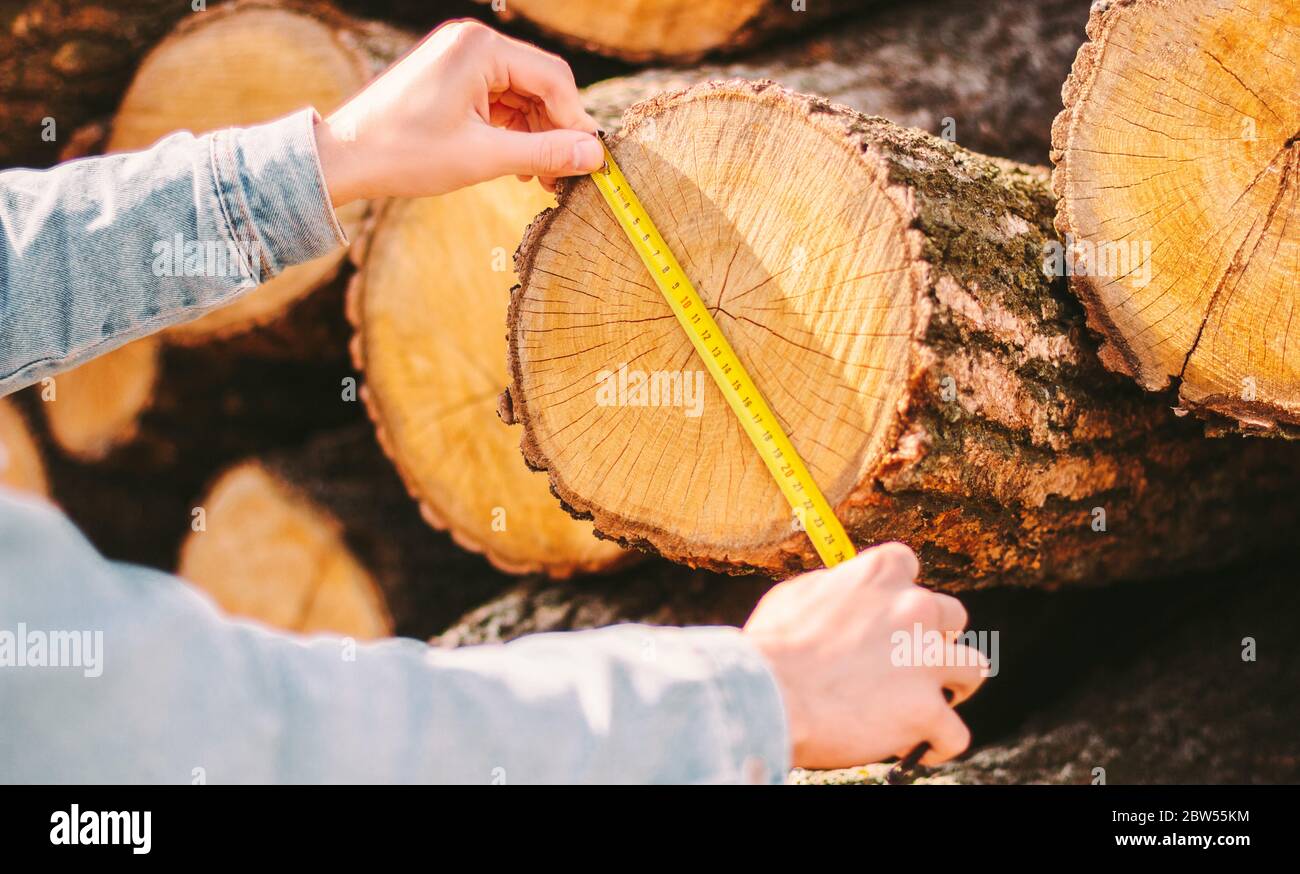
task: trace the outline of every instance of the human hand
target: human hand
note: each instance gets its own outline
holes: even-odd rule
[[[924,589],[914,582],[920,566],[910,548],[891,542],[871,549],[834,568],[814,572],[777,585],[760,601],[742,630],[771,664],[785,703],[796,767],[837,768],[904,756],[922,740],[932,745],[920,762],[929,766],[961,754],[970,743],[970,732],[945,699],[944,689],[952,691],[954,705],[970,696],[983,681],[987,661],[977,650],[955,643],[956,634],[966,626],[966,611],[956,598]],[[893,664],[891,635],[900,630],[911,636],[918,622],[924,631],[947,631],[944,666],[902,666]]]
[[[603,150],[595,134],[598,126],[584,109],[570,69],[562,59],[523,42],[505,36],[480,23],[468,20],[445,23],[394,65],[316,127],[316,138],[327,187],[335,209],[357,198],[434,196],[503,175],[536,176],[552,191],[556,177],[593,172],[603,164]]]

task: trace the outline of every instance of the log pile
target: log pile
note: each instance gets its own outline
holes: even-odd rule
[[[818,4],[606,2],[589,14],[546,0],[509,2],[501,19],[620,61],[673,63],[586,85],[583,96],[638,191],[859,545],[900,538],[919,550],[927,583],[953,590],[1010,584],[1042,588],[1175,574],[1275,548],[1295,530],[1300,458],[1284,441],[1209,440],[1191,410],[1250,432],[1289,433],[1300,423],[1288,343],[1298,224],[1290,223],[1300,120],[1288,107],[1300,46],[1283,0],[1122,0],[1088,9],[1085,0]],[[772,578],[816,566],[811,548],[588,179],[568,182],[555,199],[511,178],[434,199],[355,205],[339,212],[352,246],[291,270],[225,308],[67,372],[0,413],[8,482],[51,493],[108,555],[176,569],[231,612],[284,628],[365,638],[403,634],[461,643],[631,618],[691,622],[737,622]],[[189,15],[167,35],[141,21],[113,45],[131,56],[132,80],[109,76],[117,111],[74,136],[64,156],[143,148],[172,130],[255,124],[309,104],[326,113],[411,45],[414,33],[366,16],[436,25],[401,1],[238,0]],[[36,49],[22,88],[58,87],[61,65],[60,21],[80,21],[88,34],[134,17],[34,0],[0,42]],[[1050,261],[1139,229],[1154,245],[1121,277],[1054,268]],[[636,373],[677,379],[681,403],[641,404]],[[0,107],[0,130],[31,125],[31,105]],[[1188,199],[1142,227],[1128,224],[1181,193]],[[1265,47],[1248,24],[1257,18],[1278,22]],[[74,108],[84,122],[106,109],[102,96]],[[1168,95],[1150,83],[1153,69],[1183,90]],[[1251,377],[1250,400],[1233,393]]]

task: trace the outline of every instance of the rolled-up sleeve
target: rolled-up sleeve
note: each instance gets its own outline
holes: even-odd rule
[[[165,327],[196,318],[235,299],[290,266],[324,255],[348,241],[333,212],[324,182],[314,138],[315,110],[306,109],[268,124],[198,136],[183,132],[170,135],[145,151],[76,160],[45,171],[13,170],[0,173],[0,396]]]
[[[341,638],[292,636],[220,616],[206,597],[170,575],[104,562],[56,509],[0,491],[0,635],[19,636],[54,632],[100,634],[101,645],[86,644],[81,664],[63,667],[0,665],[0,780],[11,782],[176,782],[243,783],[421,782],[487,784],[586,783],[754,783],[782,781],[788,769],[789,741],[779,689],[761,654],[734,628],[657,628],[629,625],[584,632],[539,635],[503,645],[441,650],[407,638],[363,645]]]

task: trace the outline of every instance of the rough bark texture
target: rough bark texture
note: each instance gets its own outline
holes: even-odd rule
[[[1057,226],[1068,245],[1072,287],[1087,308],[1089,325],[1103,337],[1102,362],[1152,391],[1168,392],[1179,413],[1194,412],[1210,420],[1209,430],[1300,437],[1300,368],[1293,350],[1300,339],[1293,317],[1300,271],[1300,241],[1295,232],[1300,174],[1300,113],[1292,96],[1300,85],[1300,10],[1290,0],[1120,0],[1094,4],[1085,44],[1064,87],[1065,108],[1053,123],[1054,190],[1059,199]]]
[[[46,166],[56,162],[64,142],[75,129],[111,111],[127,84],[144,49],[159,39],[175,22],[190,11],[190,3],[171,0],[134,0],[130,2],[77,2],[73,0],[8,0],[0,5],[0,166]],[[47,118],[55,119],[54,140],[43,139]]]
[[[1287,570],[1295,561],[1294,549],[1249,558],[1222,571],[1129,585],[1053,592],[1019,589],[986,590],[963,595],[972,630],[997,633],[997,673],[958,711],[973,731],[972,751],[957,762],[915,773],[917,783],[1092,783],[1102,767],[1107,783],[1295,783],[1300,777],[1294,739],[1300,727],[1299,666],[1288,628],[1300,604]],[[617,576],[559,583],[536,582],[514,587],[465,616],[432,642],[447,646],[503,642],[533,633],[576,630],[630,622],[667,625],[742,624],[768,584],[759,577],[718,577],[701,570],[664,575],[659,562],[647,562],[632,580]],[[794,771],[790,782],[882,784],[891,765],[881,764],[831,771]],[[1254,638],[1257,661],[1242,661],[1243,638]]]
[[[772,582],[761,576],[727,577],[696,569],[687,569],[657,560],[648,561],[622,573],[562,581],[534,579],[511,587],[458,619],[432,642],[446,647],[506,642],[529,634],[595,628],[630,622],[658,625],[741,625]]]
[[[771,79],[792,90],[817,95],[865,114],[882,116],[901,125],[919,128],[978,152],[1035,164],[1046,164],[1051,146],[1049,126],[1043,122],[1061,109],[1061,85],[1084,38],[1089,0],[986,0],[978,5],[961,0],[889,4],[754,59],[704,65],[689,69],[658,69],[596,83],[583,92],[588,108],[609,132],[615,129],[626,108],[661,91],[683,88],[706,79]]]
[[[645,4],[642,0],[617,0],[602,2],[563,0],[527,0],[498,4],[490,0],[479,1],[492,4],[503,21],[509,22],[521,17],[530,22],[541,32],[565,45],[635,63],[654,62],[691,63],[710,53],[733,53],[749,49],[767,40],[871,5],[874,0],[816,0],[797,12],[787,0],[673,0]]]
[[[815,100],[759,85],[728,82],[660,96],[632,109],[610,146],[626,170],[645,154],[639,135],[655,130],[662,151],[666,113],[695,99],[758,100],[798,106],[811,123],[852,145],[895,206],[906,231],[912,322],[904,373],[882,452],[859,460],[866,474],[847,488],[823,488],[859,546],[897,538],[919,549],[928,581],[951,590],[1005,583],[1044,586],[1156,575],[1228,560],[1290,535],[1296,521],[1292,491],[1298,459],[1284,448],[1204,440],[1196,426],[1171,419],[1160,403],[1104,370],[1085,331],[1081,311],[1057,278],[1045,274],[1040,260],[1053,231],[1054,202],[1042,171],[995,162],[933,138]],[[619,504],[596,505],[568,485],[581,474],[582,458],[557,471],[544,448],[548,436],[537,431],[537,414],[548,401],[528,397],[520,348],[544,360],[555,334],[528,334],[524,300],[565,299],[566,292],[533,269],[541,251],[569,247],[552,229],[575,203],[587,203],[583,222],[609,221],[592,210],[585,179],[562,190],[558,208],[540,216],[516,254],[521,285],[511,306],[511,410],[526,428],[522,448],[531,466],[549,470],[554,491],[576,515],[591,515],[601,534],[695,565],[731,572],[756,570],[785,575],[818,565],[802,534],[781,535],[752,548],[715,543],[707,530],[672,531],[627,516]],[[731,511],[767,523],[763,509],[742,499]],[[660,214],[660,229],[674,241],[674,218]],[[749,354],[777,356],[783,347],[768,345]],[[808,383],[789,394],[813,394],[818,385]],[[657,474],[632,467],[631,481]],[[603,256],[623,257],[614,242]],[[753,452],[738,439],[734,451]]]

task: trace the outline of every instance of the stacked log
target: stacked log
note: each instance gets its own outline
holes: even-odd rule
[[[164,347],[159,369],[167,375],[158,380],[149,407],[134,420],[133,439],[94,459],[70,455],[54,434],[55,423],[73,415],[77,402],[73,392],[83,390],[84,374],[98,369],[99,360],[19,394],[13,401],[22,408],[47,461],[51,492],[79,528],[109,558],[171,569],[180,538],[188,531],[195,500],[217,471],[243,458],[278,448],[298,446],[320,433],[365,420],[357,394],[357,376],[346,361],[342,313],[338,314],[340,337],[328,359],[307,362],[275,361],[224,352],[223,344],[196,348]],[[100,390],[111,395],[118,384],[105,379]],[[92,419],[84,433],[94,433],[96,424]],[[124,355],[136,343],[109,356]]]
[[[218,312],[118,350],[38,386],[48,439],[60,449],[59,491],[74,496],[69,512],[117,557],[157,563],[162,548],[188,526],[198,488],[218,470],[228,471],[208,497],[244,494],[258,473],[229,466],[291,446],[356,419],[360,408],[356,374],[346,363],[348,341],[343,299],[347,276],[334,279],[346,254],[342,251],[286,272]],[[497,395],[505,382],[503,324],[509,285],[509,255],[528,221],[546,202],[541,191],[511,182],[529,196],[467,225],[502,255],[463,262],[446,277],[471,287],[486,275],[498,285],[462,311],[460,326],[476,334],[459,344],[448,343],[431,380],[419,380],[421,361],[407,355],[402,336],[369,341],[359,331],[355,344],[358,363],[370,355],[366,395],[384,440],[427,521],[512,573],[542,572],[554,577],[613,567],[627,557],[622,549],[597,539],[554,504],[543,479],[529,474],[495,412]],[[351,18],[323,5],[243,0],[189,18],[145,58],[112,123],[85,128],[64,157],[141,147],[174,129],[202,130],[263,121],[309,103],[325,113],[408,46],[415,37],[379,24]],[[419,220],[436,217],[445,227],[464,226],[454,194],[438,201],[393,205],[383,226],[363,228],[366,204],[350,207],[338,217],[361,253],[367,246],[394,253],[381,270],[364,271],[354,282],[353,307],[375,315],[367,324],[377,332],[411,330],[407,317],[426,308],[451,318],[454,308],[429,261],[417,257]],[[424,634],[471,606],[453,597],[447,606],[420,614]],[[361,633],[390,628],[377,613],[356,623]],[[270,587],[295,585],[267,566],[262,577]],[[432,531],[398,527],[419,541],[442,542]],[[151,474],[149,487],[131,486],[131,474]],[[453,261],[462,254],[450,244],[438,257]],[[219,89],[197,73],[217,69]],[[421,409],[402,409],[407,394]],[[130,508],[116,512],[128,489]],[[283,615],[261,617],[284,626]],[[225,525],[230,538],[244,533]],[[245,554],[257,554],[253,537]]]
[[[1300,79],[1300,8],[1286,0],[1201,0],[1185,4],[1129,0],[1096,6],[1088,24],[1089,42],[1081,49],[1064,91],[1066,106],[1053,125],[1057,225],[1069,246],[1063,257],[1075,291],[1087,309],[1090,326],[1104,337],[1102,362],[1154,392],[1177,386],[1177,406],[1210,419],[1215,427],[1293,437],[1300,434],[1300,321],[1292,317],[1300,298],[1300,204],[1300,111],[1294,98]]]
[[[518,431],[503,427],[497,416],[497,397],[506,380],[504,323],[510,288],[509,253],[532,217],[552,199],[538,187],[509,178],[436,198],[392,202],[377,220],[350,293],[349,310],[357,331],[352,344],[355,365],[365,373],[364,396],[381,442],[428,521],[469,550],[484,553],[495,566],[512,573],[540,572],[556,578],[611,568],[626,558],[621,548],[593,537],[590,525],[568,517],[549,494],[545,479],[529,473],[518,456]]]
[[[1204,0],[1210,15],[1157,18],[1155,0],[1097,9],[1057,127],[1057,190],[1041,170],[967,152],[956,142],[1005,157],[1042,161],[1062,76],[1083,36],[1081,2],[995,0],[976,11],[953,0],[879,10],[758,58],[685,70],[650,70],[591,86],[584,94],[635,184],[861,546],[896,537],[922,550],[928,580],[951,589],[1007,583],[1042,586],[1164,573],[1271,545],[1292,522],[1287,495],[1296,462],[1278,448],[1211,441],[1105,367],[1125,360],[1113,330],[1099,355],[1063,279],[1043,269],[1062,232],[1089,235],[1081,211],[1112,170],[1087,165],[1112,103],[1093,94],[1125,86],[1104,46],[1147,34],[1155,62],[1161,26],[1188,44],[1224,41],[1240,14]],[[224,469],[205,502],[224,508],[252,496],[321,534],[312,548],[344,549],[356,604],[372,604],[359,633],[387,633],[402,610],[389,604],[396,590],[348,540],[352,523],[328,503],[271,461],[287,446],[359,421],[355,377],[381,447],[424,520],[502,571],[558,578],[620,566],[633,546],[714,571],[789,575],[817,562],[711,383],[699,384],[700,412],[598,402],[596,377],[631,370],[695,377],[690,350],[588,181],[567,183],[557,205],[533,187],[503,180],[436,199],[355,206],[338,216],[352,238],[353,277],[341,252],[289,271],[227,308],[57,377],[44,407],[51,441],[82,462],[102,461],[123,490],[133,468],[175,473],[189,486]],[[143,147],[169,131],[256,123],[310,103],[325,113],[411,44],[412,35],[313,3],[240,0],[189,17],[145,57],[113,120],[76,147],[101,137],[107,151]],[[781,3],[716,10],[603,6],[600,16],[563,15],[606,32],[562,35],[626,59],[693,59],[721,48],[732,51],[835,10],[832,3],[787,21]],[[1263,135],[1284,201],[1293,136],[1272,115]],[[186,525],[195,491],[158,501],[168,525]],[[554,32],[546,3],[510,4],[510,12]],[[1094,325],[1107,328],[1099,295],[1075,279]],[[1265,116],[1277,83],[1247,83]],[[520,239],[517,291],[509,298],[509,253]],[[859,114],[866,112],[923,127],[938,138]],[[1281,235],[1277,210],[1255,224]],[[357,375],[342,358],[347,335]],[[223,428],[222,414],[250,425]]]
[[[1286,441],[1243,440],[1237,433],[1300,436],[1300,374],[1290,345],[1299,261],[1300,112],[1295,109],[1300,13],[1286,0],[1081,0],[936,0],[907,4],[605,0],[599,8],[542,0],[481,1],[475,12],[603,57],[570,56],[584,85],[592,68],[628,72],[583,90],[617,158],[859,547],[894,538],[918,549],[926,584],[952,591],[987,589],[965,598],[977,627],[1006,629],[1015,677],[965,711],[980,741],[1015,730],[1032,704],[1050,715],[1043,731],[948,776],[1002,782],[1013,759],[1034,779],[1087,780],[1079,764],[1102,762],[1120,781],[1142,777],[1100,747],[1159,746],[1187,690],[1179,660],[1226,597],[1250,623],[1291,604],[1277,571],[1227,564],[1242,558],[1282,565],[1299,519],[1300,457]],[[217,312],[133,344],[0,402],[0,487],[54,497],[107,556],[175,569],[228,612],[280,629],[370,639],[402,634],[453,646],[619,622],[739,624],[772,581],[819,565],[808,541],[589,179],[567,180],[554,198],[511,178],[433,199],[352,205],[337,214],[353,245],[286,273]],[[249,0],[207,5],[23,0],[0,18],[0,165],[144,148],[168,132],[256,124],[310,104],[325,114],[410,46],[416,34],[368,18],[427,29],[452,10],[393,0]],[[1269,755],[1236,757],[1251,778],[1287,745],[1272,741],[1257,682],[1207,700],[1244,718]],[[1111,692],[1082,680],[1099,667],[1160,699],[1129,726]],[[1169,768],[1143,760],[1143,774],[1196,775],[1203,759],[1165,755]],[[1119,646],[1099,662],[1091,629],[1112,616]],[[1167,584],[1063,593],[1057,587],[1153,577]],[[1180,613],[1196,621],[1150,648],[1152,610],[1171,627]],[[1203,661],[1207,677],[1241,662],[1236,651]],[[1236,600],[1220,578],[1259,589]],[[1115,715],[1112,733],[1096,731],[1096,711]],[[765,46],[763,53],[685,66]],[[648,60],[678,67],[630,71]]]
[[[460,615],[496,595],[512,581],[457,545],[446,535],[428,529],[389,462],[378,449],[370,426],[360,422],[319,435],[300,447],[270,451],[234,463],[221,471],[191,509],[189,530],[180,550],[176,573],[207,592],[226,611],[276,627],[307,633],[328,632],[364,639],[392,635],[426,637],[446,627]]]
[[[860,546],[896,538],[920,548],[928,581],[951,589],[1009,583],[1041,586],[1143,576],[1201,565],[1287,537],[1296,511],[1289,493],[1300,458],[1273,446],[1205,441],[1197,428],[1103,368],[1063,281],[1042,267],[1054,243],[1054,200],[1044,171],[981,157],[941,140],[768,84],[732,81],[667,93],[632,107],[610,145],[628,178],[771,404],[839,516]],[[704,377],[701,415],[670,406],[602,401],[601,377],[626,369],[691,378],[694,352],[589,178],[566,183],[556,206],[531,225],[515,259],[520,278],[508,319],[511,384],[503,406],[524,428],[522,451],[573,514],[592,518],[599,534],[697,567],[786,575],[817,566],[818,560],[716,387]]]

